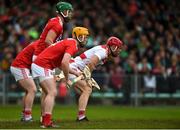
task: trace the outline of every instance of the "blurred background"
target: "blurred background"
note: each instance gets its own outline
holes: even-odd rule
[[[87,49],[97,45],[104,44],[108,37],[113,35],[122,39],[127,46],[127,49],[121,52],[118,57],[99,67],[93,72],[93,76],[101,87],[100,91],[94,90],[90,99],[90,104],[122,104],[135,106],[148,105],[157,105],[161,104],[170,105],[180,105],[180,10],[179,12],[180,4],[179,0],[113,0],[109,1],[105,0],[93,0],[89,1],[83,0],[68,0],[66,1],[72,3],[74,10],[74,16],[72,21],[66,24],[65,23],[63,38],[71,37],[71,31],[74,26],[82,26],[87,27],[90,31],[90,36],[88,40]],[[16,83],[13,76],[10,73],[9,68],[13,60],[20,51],[30,43],[35,40],[38,39],[48,19],[56,16],[55,5],[59,0],[54,0],[1,0],[0,3],[0,97],[1,104],[17,103],[21,103],[21,99],[23,95],[23,91]],[[57,102],[61,104],[74,104],[76,99],[76,95],[72,88],[69,92],[61,83],[57,83],[58,93]],[[36,101],[38,104],[40,94],[38,91]]]

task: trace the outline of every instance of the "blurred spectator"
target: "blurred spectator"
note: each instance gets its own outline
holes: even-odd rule
[[[180,62],[179,64],[177,55],[173,54],[171,57],[171,66],[167,69],[168,75],[177,75],[175,74],[179,71],[180,67]]]
[[[131,52],[128,57],[128,58],[124,64],[123,63],[123,68],[124,68],[126,73],[128,74],[132,74],[136,72],[137,72],[137,67],[136,60],[136,56],[134,52]]]
[[[168,93],[170,90],[171,85],[170,87],[169,84],[168,75],[167,75],[165,67],[163,67],[162,66],[161,71],[157,76],[156,74],[157,84],[157,92],[160,93]]]
[[[149,92],[156,92],[156,77],[150,73],[144,76],[143,77],[143,91],[144,93]]]
[[[141,62],[139,64],[138,62],[137,69],[138,67],[138,72],[140,72],[142,74],[148,74],[148,72],[150,72],[152,68],[151,64],[148,62],[146,57],[143,57]]]
[[[110,73],[110,82],[109,80],[110,84],[110,85],[114,91],[114,92],[118,93],[116,92],[120,92],[123,86],[123,76],[124,76],[122,68],[119,66],[115,67],[114,68]]]
[[[152,73],[156,75],[161,75],[162,73],[162,69],[163,71],[164,67],[161,62],[161,58],[158,52],[155,56],[152,70]]]

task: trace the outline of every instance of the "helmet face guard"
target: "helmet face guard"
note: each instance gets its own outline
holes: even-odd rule
[[[73,34],[72,32],[73,37],[75,37],[79,43],[81,47],[84,47],[87,43],[87,41],[89,33],[87,28],[81,27],[77,27],[73,28]]]
[[[88,40],[88,36],[86,35],[79,35],[78,37],[76,36],[77,39],[80,44],[81,47],[83,47],[87,44]]]
[[[62,16],[65,20],[65,21],[69,21],[72,17],[72,14],[73,8],[71,4],[67,2],[60,2],[56,4],[56,9],[58,14],[59,12],[60,16],[61,14]]]
[[[70,10],[63,10],[65,11],[61,12],[60,13],[64,19],[66,23],[67,22],[70,21],[72,18],[72,11]]]
[[[123,46],[123,43],[119,38],[115,37],[110,37],[107,41],[106,45],[107,44],[108,45],[112,56],[114,57],[118,56],[118,54],[121,50]]]
[[[115,46],[114,50],[113,48],[112,50],[112,46],[109,46],[110,51],[112,56],[115,57],[117,57],[121,49],[120,48],[120,47]]]

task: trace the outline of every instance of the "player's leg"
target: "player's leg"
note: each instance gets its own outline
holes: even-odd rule
[[[45,98],[44,96],[44,101],[41,103],[43,103],[42,107],[43,107],[44,114],[43,118],[42,123],[45,127],[53,125],[52,124],[52,113],[54,105],[55,98],[57,94],[56,83],[54,80],[53,76],[52,78],[49,78],[42,81],[40,83],[44,93],[46,93]]]
[[[40,121],[42,124],[42,119],[45,114],[44,113],[44,102],[46,95],[45,90],[42,90],[41,97],[41,114]],[[54,75],[54,80],[56,83],[56,77]],[[53,70],[54,72],[55,74],[55,70]],[[41,89],[44,89],[41,87],[40,85]]]
[[[19,68],[11,66],[10,69],[11,73],[14,75],[15,79],[19,84],[19,86],[23,88],[25,91],[26,92],[24,97],[23,98],[23,103],[22,120],[26,121],[30,121],[32,120],[31,113],[32,106],[35,95],[36,89],[36,87],[31,75],[30,74],[30,70],[27,68]]]
[[[27,94],[26,90],[25,93],[25,94],[22,98],[22,106],[23,108],[21,114],[21,121],[24,121],[24,116],[25,118],[24,114],[25,106],[25,98]]]
[[[43,116],[45,115],[44,112],[45,111],[44,108],[44,102],[46,95],[45,90],[42,90],[41,97],[41,113],[40,122],[42,123]],[[56,83],[56,77],[54,75],[54,80]],[[54,68],[53,73],[55,73],[55,69]],[[41,89],[44,89],[41,87],[40,85]]]
[[[89,98],[90,94],[91,96],[92,91],[92,87],[88,85],[86,81],[85,80],[81,80],[79,81],[75,84],[77,88],[78,87],[81,91],[81,92],[78,103],[79,103],[78,106],[78,121],[83,120],[87,120],[85,113]]]
[[[41,101],[41,116],[43,116],[45,111],[44,108],[44,101],[47,95],[46,91],[47,93],[46,89],[45,91],[43,87],[40,88],[42,88]],[[56,77],[54,75],[54,80],[56,83]],[[55,69],[54,68],[53,73],[55,73]]]
[[[44,68],[33,63],[31,66],[32,72],[33,77],[38,77],[40,84],[40,85],[42,89],[45,94],[45,97],[42,98],[42,107],[43,107],[41,111],[45,114],[44,115],[42,121],[42,126],[40,127],[56,127],[52,122],[51,118],[52,116],[52,112],[54,104],[54,100],[57,94],[56,86],[56,82],[55,82],[53,74],[53,70],[47,69]]]
[[[23,79],[18,81],[18,83],[26,92],[25,96],[23,98],[23,104],[24,102],[23,106],[24,108],[23,113],[24,117],[24,121],[27,121],[32,120],[32,109],[33,103],[35,96],[36,90],[36,86],[32,78],[27,78],[29,79]]]
[[[46,95],[45,90],[42,90],[41,97],[41,116],[40,121],[42,124],[42,119],[45,114],[44,113],[44,102]]]

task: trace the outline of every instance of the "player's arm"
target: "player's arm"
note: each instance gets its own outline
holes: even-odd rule
[[[53,44],[54,43],[54,39],[55,39],[57,35],[55,31],[51,29],[48,33],[46,37],[45,42],[46,43],[49,45]]]
[[[64,74],[66,81],[68,81],[69,67],[69,61],[71,57],[72,56],[68,53],[65,53],[62,60],[61,64],[61,68]]]
[[[87,66],[89,67],[91,73],[93,70],[94,70],[99,61],[99,57],[95,55],[91,57],[90,62]]]

